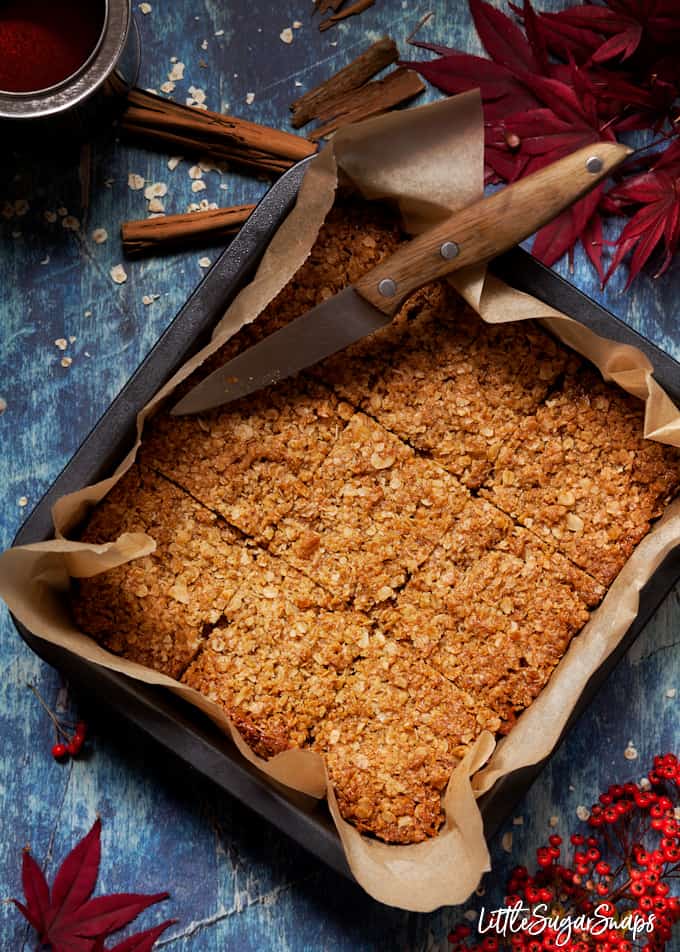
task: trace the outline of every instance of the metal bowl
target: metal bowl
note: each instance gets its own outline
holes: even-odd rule
[[[12,92],[0,91],[0,123],[11,123],[15,130],[34,131],[65,130],[86,133],[94,128],[94,123],[103,116],[110,116],[112,110],[136,81],[140,59],[139,34],[132,14],[131,0],[105,0],[104,24],[98,44],[88,59],[74,74],[57,84],[43,90],[27,92]]]

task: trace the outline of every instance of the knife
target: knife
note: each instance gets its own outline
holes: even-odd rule
[[[619,143],[599,142],[579,150],[465,208],[406,244],[350,286],[238,355],[198,384],[172,408],[173,416],[205,411],[249,394],[291,376],[387,325],[398,311],[406,297],[425,284],[460,269],[492,259],[534,233],[605,178],[632,150]]]

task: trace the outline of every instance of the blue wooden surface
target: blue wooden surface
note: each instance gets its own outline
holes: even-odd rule
[[[500,833],[493,843],[494,872],[485,879],[486,895],[462,908],[417,916],[379,906],[227,796],[120,723],[102,723],[66,692],[59,677],[21,643],[4,609],[0,613],[0,804],[0,898],[20,894],[20,849],[28,843],[49,872],[99,813],[104,819],[101,890],[170,890],[166,912],[180,919],[162,944],[173,950],[280,949],[293,950],[446,949],[446,932],[465,910],[494,902],[509,864],[532,861],[534,850],[552,830],[551,816],[562,833],[576,825],[575,809],[614,779],[639,778],[657,751],[678,748],[679,701],[665,693],[679,687],[680,592],[672,593],[514,814],[524,822],[504,828],[513,832],[511,855],[502,848]],[[165,209],[174,213],[203,198],[225,204],[255,200],[267,184],[232,174],[206,173],[207,190],[193,194],[186,161],[171,173],[163,155],[123,145],[104,134],[93,147],[93,180],[87,209],[82,208],[77,148],[46,157],[14,154],[4,137],[0,158],[0,202],[27,199],[27,214],[0,218],[0,395],[8,406],[0,418],[0,546],[8,545],[23,520],[201,278],[200,258],[214,248],[126,265],[129,281],[120,287],[112,282],[108,270],[123,259],[117,233],[120,220],[145,215],[144,193],[127,188],[130,171],[169,185]],[[176,0],[171,4],[152,1],[152,13],[137,16],[143,40],[142,86],[159,88],[176,56],[187,68],[173,95],[182,102],[192,84],[206,90],[208,106],[286,128],[288,102],[357,54],[368,42],[388,32],[401,42],[427,10],[437,13],[422,36],[479,52],[465,3],[437,0],[379,0],[370,11],[322,35],[309,20],[309,2]],[[603,292],[580,254],[571,280],[679,359],[678,263],[659,281],[644,277],[624,294],[622,274]],[[29,681],[68,716],[85,715],[94,726],[91,756],[61,767],[50,759],[51,726],[25,685]],[[0,903],[0,949],[32,948],[31,934],[11,905]],[[62,208],[81,221],[78,232],[45,220],[45,212]],[[301,20],[291,45],[281,43],[279,32]],[[69,368],[62,367],[58,338],[68,339]],[[630,739],[640,754],[635,762],[622,756]],[[91,232],[103,226],[109,241],[96,245]],[[150,307],[141,301],[148,293],[161,295]],[[160,911],[147,912],[143,922],[159,921]]]

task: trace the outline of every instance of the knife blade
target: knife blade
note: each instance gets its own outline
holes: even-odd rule
[[[408,295],[423,285],[465,267],[489,260],[535,232],[606,177],[632,150],[618,143],[600,142],[584,148],[471,205],[407,243],[356,282],[238,355],[198,384],[170,411],[175,415],[202,412],[244,396],[293,375],[388,324]]]

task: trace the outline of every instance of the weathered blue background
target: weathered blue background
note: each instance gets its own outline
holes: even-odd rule
[[[95,723],[95,712],[79,711],[93,722],[92,756],[61,766],[51,761],[51,726],[25,685],[33,681],[52,705],[75,717],[78,699],[67,696],[58,676],[24,648],[3,608],[0,617],[0,898],[20,894],[20,852],[26,842],[49,871],[100,813],[104,821],[104,854],[100,884],[102,890],[170,890],[165,912],[180,919],[163,943],[173,950],[280,949],[299,950],[446,949],[446,932],[465,910],[452,908],[432,915],[412,915],[379,906],[247,811],[120,723]],[[165,156],[122,145],[105,135],[94,147],[89,209],[82,208],[77,148],[60,155],[17,156],[3,133],[0,155],[0,199],[29,201],[26,215],[0,219],[0,395],[8,405],[0,420],[0,546],[9,545],[26,512],[34,505],[201,278],[199,258],[215,249],[127,265],[128,282],[117,287],[108,270],[123,259],[117,234],[120,221],[146,215],[144,194],[127,188],[129,171],[169,184],[166,211],[177,212],[201,197],[224,204],[255,200],[267,184],[233,175],[206,174],[207,190],[193,195],[186,162],[170,173]],[[137,16],[143,38],[142,86],[159,88],[175,56],[187,66],[173,96],[183,102],[191,85],[205,89],[209,106],[286,128],[289,102],[387,32],[402,42],[423,14],[432,8],[437,14],[422,36],[479,52],[464,2],[437,0],[381,0],[364,15],[322,35],[309,19],[310,1],[238,0],[228,5],[217,0],[152,0],[152,13]],[[559,832],[574,827],[576,806],[592,802],[600,788],[615,779],[641,777],[656,751],[677,748],[680,702],[665,693],[680,686],[678,655],[680,608],[677,591],[670,596],[519,808],[524,824],[513,826],[512,856],[493,843],[494,873],[487,877],[485,903],[491,903],[510,863],[531,862],[534,850],[551,831],[549,819],[557,816]],[[620,274],[602,295],[590,267],[578,256],[573,281],[672,354],[680,358],[679,264],[661,280],[641,279],[626,293]],[[0,903],[0,947],[7,951],[33,947],[28,931],[12,906]],[[82,222],[77,233],[45,220],[43,213],[62,207]],[[54,339],[74,337],[66,352],[74,362],[65,369]],[[279,32],[301,20],[291,46],[280,42]],[[98,246],[90,236],[97,227],[107,228],[110,240]],[[637,762],[623,759],[630,739],[640,753]],[[153,909],[142,920],[150,925],[163,914]],[[141,302],[147,293],[161,295],[150,307]]]

